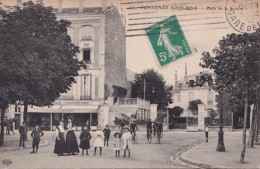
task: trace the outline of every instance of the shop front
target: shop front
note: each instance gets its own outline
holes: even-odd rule
[[[65,127],[67,126],[68,120],[69,117],[73,119],[73,124],[76,130],[81,130],[84,125],[90,126],[88,127],[92,130],[97,130],[98,120],[97,106],[66,106],[62,106],[57,109],[58,108],[41,108],[37,107],[31,108],[28,111],[28,128],[32,128],[37,124],[39,125],[41,129],[46,131],[49,130],[55,130],[55,129],[57,125],[58,127],[60,119],[64,121]]]

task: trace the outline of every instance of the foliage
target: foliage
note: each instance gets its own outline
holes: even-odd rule
[[[181,114],[183,113],[184,109],[178,106],[176,106],[172,108],[169,108],[169,116],[180,117]]]
[[[138,97],[143,99],[144,97],[144,88],[146,89],[145,92],[145,99],[150,101],[150,103],[154,104],[158,104],[158,109],[166,109],[169,103],[172,103],[171,96],[171,94],[172,86],[166,86],[164,79],[160,74],[152,69],[148,69],[141,74],[136,75],[134,83],[132,87],[132,97]],[[144,79],[145,81],[145,88],[144,85]]]
[[[201,104],[203,102],[199,99],[195,100],[189,102],[188,110],[197,111],[198,111],[198,104]]]
[[[219,41],[219,46],[212,50],[215,56],[213,58],[209,52],[202,52],[203,58],[202,56],[203,63],[199,64],[204,68],[213,69],[216,76],[214,90],[218,91],[223,99],[223,93],[224,94],[228,93],[231,96],[232,100],[228,100],[233,108],[238,107],[237,105],[245,105],[244,114],[243,141],[243,148],[242,148],[240,161],[244,162],[246,138],[246,128],[247,120],[248,106],[258,99],[256,99],[256,92],[259,88],[260,80],[259,72],[260,68],[260,28],[253,33],[235,34],[230,34],[225,37]],[[260,104],[256,102],[255,104]]]
[[[22,8],[18,8],[14,11],[8,12],[0,9],[0,42],[5,42],[0,44],[0,98],[0,105],[3,110],[7,108],[8,104],[14,103],[19,100],[25,104],[25,112],[24,116],[26,121],[26,112],[28,104],[39,106],[50,106],[60,95],[68,90],[75,79],[74,77],[78,75],[78,71],[81,67],[85,67],[83,63],[78,61],[75,54],[79,51],[78,47],[72,44],[70,38],[67,34],[67,29],[70,25],[70,21],[62,20],[57,21],[51,7],[45,7],[41,4],[35,4],[30,1],[25,3],[24,3]]]

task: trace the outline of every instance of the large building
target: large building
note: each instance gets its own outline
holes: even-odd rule
[[[58,6],[54,10],[58,20],[63,19],[68,20],[72,23],[68,31],[69,34],[73,43],[80,48],[80,52],[77,55],[78,60],[86,62],[87,68],[79,71],[79,75],[76,79],[76,83],[71,86],[70,90],[63,94],[54,102],[52,107],[41,107],[29,106],[28,111],[28,122],[30,127],[36,124],[39,124],[47,130],[54,127],[61,119],[65,120],[69,116],[73,118],[76,126],[81,126],[89,121],[91,125],[95,127],[99,124],[103,125],[113,123],[113,117],[110,119],[109,112],[109,108],[106,106],[105,101],[109,97],[113,97],[113,102],[116,102],[118,97],[125,97],[127,93],[126,55],[126,45],[124,20],[121,16],[116,7],[106,5],[106,1],[104,0],[101,7],[86,7],[84,0],[74,1],[79,3],[77,8],[63,8],[63,0],[58,0]],[[23,119],[22,107],[20,108],[14,108],[14,105],[12,111],[14,111],[17,119]]]
[[[188,75],[187,72],[187,65],[185,65],[185,74],[184,78],[177,79],[177,70],[175,73],[175,80],[173,94],[173,99],[174,103],[172,105],[171,103],[171,108],[178,107],[182,108],[184,112],[180,115],[183,117],[189,117],[193,118],[193,117],[198,119],[197,124],[199,128],[203,128],[205,123],[204,118],[210,116],[210,112],[215,111],[217,111],[216,95],[219,94],[209,87],[208,83],[204,83],[202,86],[192,85],[197,83],[198,84],[200,79],[203,74],[207,74],[213,76],[213,74],[209,72],[201,72],[196,74]],[[202,103],[198,105],[198,110],[197,114],[193,114],[195,113],[189,109],[189,103],[195,100],[201,100]]]

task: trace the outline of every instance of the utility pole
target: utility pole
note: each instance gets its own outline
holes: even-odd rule
[[[145,96],[146,93],[146,82],[144,78],[144,101],[145,99],[146,94]]]

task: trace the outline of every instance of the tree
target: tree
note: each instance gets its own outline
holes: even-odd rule
[[[17,101],[23,102],[24,106],[24,121],[27,122],[27,111],[28,105],[43,106],[50,106],[60,95],[68,90],[78,74],[78,70],[85,67],[83,62],[79,62],[76,57],[76,53],[80,51],[77,46],[73,45],[70,38],[67,34],[67,27],[69,27],[71,23],[65,20],[58,20],[50,7],[44,7],[41,3],[35,4],[30,1],[23,4],[22,8],[18,8],[14,11],[8,12],[1,10],[0,15],[1,20],[0,35],[0,41],[5,43],[0,43],[0,67],[2,75],[0,78],[1,84],[1,93],[4,93],[3,100],[1,98],[1,109],[6,109],[9,103],[13,103]]]
[[[203,102],[199,99],[195,100],[189,102],[188,110],[191,110],[194,115],[197,115],[198,113],[198,104],[201,104]]]
[[[177,117],[181,117],[179,116],[183,113],[184,109],[178,106],[176,106],[172,108],[169,108],[169,115],[172,116]]]
[[[152,69],[148,69],[141,74],[139,74],[135,76],[135,80],[132,87],[132,97],[137,97],[148,100],[152,103],[154,104],[158,104],[158,109],[166,109],[169,103],[172,103],[171,97],[172,95],[171,94],[172,86],[166,86],[163,76],[161,75],[157,72]]]
[[[221,95],[225,93],[229,93],[230,95],[238,100],[244,101],[245,108],[244,109],[244,115],[243,138],[243,144],[240,161],[244,162],[245,151],[246,141],[246,125],[248,113],[248,106],[251,104],[249,99],[255,96],[255,92],[259,87],[259,69],[260,61],[259,57],[260,51],[260,28],[256,32],[248,34],[249,33],[239,34],[230,34],[225,37],[219,41],[219,46],[213,49],[214,57],[208,52],[203,52],[202,56],[203,63],[199,64],[204,68],[208,68],[213,69],[216,76],[214,90],[218,91]]]

